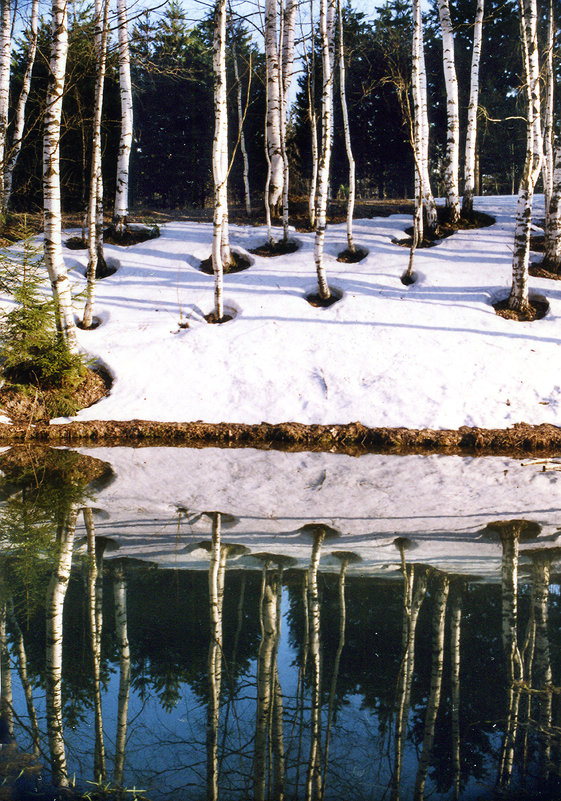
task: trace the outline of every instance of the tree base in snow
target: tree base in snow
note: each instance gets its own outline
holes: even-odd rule
[[[250,250],[252,254],[264,257],[272,257],[294,253],[299,250],[300,245],[297,241],[290,239],[284,240],[263,243],[264,244]]]
[[[337,257],[337,261],[343,263],[353,264],[362,261],[368,254],[368,250],[360,247],[355,247],[355,249],[351,250],[347,248],[339,253]]]
[[[212,324],[222,324],[230,321],[234,319],[234,315],[226,313],[221,317],[218,317],[214,311],[204,316],[207,323]]]
[[[15,423],[47,422],[54,417],[60,417],[73,416],[79,410],[93,405],[108,394],[111,383],[110,377],[103,372],[88,369],[82,383],[72,392],[55,388],[46,389],[32,384],[17,384],[6,381],[0,388],[0,412],[6,415]]]
[[[160,237],[160,230],[158,225],[150,226],[139,224],[128,224],[121,234],[114,226],[110,226],[104,230],[104,243],[120,246],[130,246],[154,239]]]
[[[310,305],[317,308],[327,308],[331,306],[342,298],[342,291],[330,287],[330,294],[329,298],[322,298],[318,292],[309,293],[305,297]]]
[[[232,263],[224,267],[223,274],[229,274],[239,272],[247,269],[251,266],[251,262],[242,254],[231,250]],[[214,273],[212,262],[212,257],[208,257],[208,258],[200,262],[199,269],[204,273],[212,276]]]
[[[545,298],[530,298],[529,304],[527,309],[521,311],[517,311],[509,308],[509,299],[507,298],[497,303],[493,304],[496,314],[506,319],[524,322],[542,319],[547,313],[549,309],[549,304]]]
[[[417,244],[417,248],[426,248],[436,246],[441,240],[453,235],[456,231],[463,230],[471,230],[492,226],[495,222],[495,218],[482,212],[474,211],[470,213],[467,217],[461,216],[459,220],[455,223],[449,222],[446,218],[446,207],[438,207],[438,226],[435,232],[427,230],[425,227],[423,240]],[[406,229],[407,238],[398,240],[394,238],[393,243],[405,247],[411,247],[413,232],[413,226]]]
[[[551,280],[561,280],[561,264],[559,270],[554,266],[550,266],[544,262],[540,262],[542,263],[529,265],[529,274],[534,277],[545,278]]]

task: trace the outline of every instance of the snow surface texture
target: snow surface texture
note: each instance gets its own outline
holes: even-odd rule
[[[309,565],[312,537],[302,527],[324,523],[339,533],[322,545],[321,570],[339,571],[340,561],[332,552],[350,551],[361,560],[349,566],[350,573],[400,576],[400,554],[395,539],[407,538],[406,562],[428,564],[446,571],[500,581],[501,539],[483,531],[496,520],[524,519],[539,525],[539,537],[521,543],[521,574],[532,566],[528,549],[556,548],[554,570],[558,570],[561,539],[560,460],[519,461],[502,457],[410,456],[364,455],[359,458],[329,453],[287,453],[246,449],[148,448],[79,448],[81,452],[110,463],[116,478],[92,499],[96,533],[112,541],[105,557],[133,557],[167,568],[208,568],[213,511],[222,513],[222,543],[242,545],[247,551],[228,560],[229,566],[259,570],[264,563],[254,555],[264,553],[291,556],[302,569]],[[77,537],[86,537],[82,523]]]
[[[326,264],[330,285],[343,291],[343,299],[326,309],[311,307],[304,296],[316,287],[312,234],[294,234],[302,248],[296,253],[274,258],[253,256],[249,270],[225,276],[225,305],[236,317],[223,325],[208,324],[203,317],[213,309],[213,279],[196,268],[210,254],[212,226],[206,223],[175,222],[163,225],[161,238],[128,248],[106,246],[106,257],[120,262],[116,274],[98,282],[96,313],[102,324],[95,330],[78,332],[82,349],[105,364],[115,379],[110,396],[78,414],[79,420],[136,419],[246,423],[291,421],[312,424],[341,424],[358,421],[367,426],[455,428],[465,425],[498,428],[518,423],[560,423],[561,376],[557,370],[561,307],[561,287],[546,279],[531,279],[531,289],[546,296],[551,306],[545,319],[526,324],[497,317],[491,303],[509,293],[516,198],[487,197],[477,200],[477,209],[496,216],[495,226],[457,233],[432,248],[418,251],[414,259],[418,282],[406,288],[399,279],[407,267],[408,249],[392,244],[392,238],[402,238],[412,219],[405,215],[355,221],[355,243],[370,253],[357,265],[337,263],[336,257],[346,246],[345,225],[329,226],[326,241]],[[248,250],[265,242],[265,228],[231,226],[231,245]],[[87,252],[64,251],[76,294],[84,290]]]

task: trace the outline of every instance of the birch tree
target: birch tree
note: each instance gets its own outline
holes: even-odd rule
[[[412,68],[412,86],[415,121],[415,132],[416,146],[414,150],[418,164],[417,170],[419,190],[422,195],[424,216],[427,228],[432,232],[436,231],[438,224],[437,209],[431,189],[429,166],[429,127],[427,105],[426,71],[423,40],[423,27],[420,0],[412,0],[413,4]]]
[[[121,113],[121,124],[117,166],[116,190],[113,217],[113,223],[117,233],[123,235],[128,218],[129,188],[129,165],[133,133],[133,106],[129,46],[129,42],[126,0],[117,0],[118,44],[119,78]]]
[[[281,69],[277,28],[278,4],[277,0],[266,0],[265,7],[265,45],[266,67],[266,144],[268,164],[268,170],[265,200],[269,210],[277,204],[282,197],[284,165],[281,128],[282,120]]]
[[[460,216],[459,183],[458,179],[459,165],[459,112],[458,87],[455,64],[454,45],[454,36],[448,0],[438,0],[439,17],[441,26],[443,47],[443,61],[447,101],[447,143],[444,178],[447,210],[450,222],[456,223]]]
[[[554,73],[553,54],[555,37],[554,32],[553,2],[550,0],[548,10],[547,42],[544,61],[545,75],[544,86],[545,84],[543,148],[543,158],[542,171],[545,207],[545,228],[547,232],[549,209],[553,186],[554,156]]]
[[[336,4],[336,0],[320,0],[320,19],[319,24],[321,48],[322,76],[321,123],[321,144],[318,175],[317,217],[314,248],[314,255],[318,285],[318,293],[321,300],[325,301],[331,299],[331,291],[328,285],[324,261],[324,244],[327,219],[327,209],[329,189],[329,177],[332,147],[333,85],[334,25]]]
[[[483,22],[484,14],[484,0],[478,0],[474,25],[471,70],[469,103],[467,113],[466,143],[465,148],[464,177],[464,190],[462,204],[462,214],[467,217],[473,213],[473,200],[475,189],[475,174],[478,106],[479,96],[479,70],[481,55]]]
[[[342,112],[345,143],[345,147],[349,164],[349,183],[347,209],[347,244],[349,252],[354,254],[356,251],[353,238],[353,214],[354,210],[356,186],[355,173],[355,162],[352,149],[346,93],[346,76],[344,52],[344,37],[343,20],[341,0],[337,0],[339,31],[339,50],[338,54],[340,99]]]
[[[86,276],[87,280],[86,301],[82,324],[85,329],[91,328],[93,321],[96,277],[99,271],[106,266],[103,251],[103,186],[101,156],[101,128],[104,86],[106,66],[108,24],[108,0],[95,0],[95,28],[96,74],[94,96],[94,104],[89,198],[87,218],[88,238],[88,252],[89,258]]]
[[[62,253],[61,225],[60,166],[60,143],[62,106],[68,45],[67,6],[66,0],[52,0],[51,15],[52,40],[44,126],[43,153],[44,252],[45,261],[57,310],[57,329],[63,341],[72,352],[77,352],[78,348],[72,305],[71,288]]]
[[[281,79],[282,95],[281,118],[281,137],[283,164],[283,240],[287,242],[289,231],[289,163],[287,149],[287,133],[289,97],[293,74],[295,35],[295,28],[297,4],[297,0],[287,0],[282,19],[282,48]]]
[[[225,49],[226,43],[226,0],[216,0],[213,45],[214,105],[215,123],[212,156],[214,186],[214,201],[212,262],[215,279],[214,310],[212,318],[213,322],[221,322],[224,318],[223,295],[223,279],[224,269],[231,261],[228,233],[227,183],[228,173],[228,147],[226,65]]]
[[[549,210],[545,241],[545,250],[543,264],[545,268],[557,273],[561,272],[561,141],[555,149],[554,165],[551,197],[549,205]]]
[[[540,95],[540,77],[537,32],[537,9],[536,0],[519,0],[521,32],[527,100],[527,135],[526,158],[519,188],[513,251],[512,274],[512,285],[508,303],[509,308],[520,313],[526,313],[529,308],[528,274],[530,237],[533,199],[536,183],[541,170],[542,154],[542,143]]]
[[[0,0],[0,167],[0,197],[2,201],[2,207],[5,193],[4,182],[4,174],[6,155],[6,139],[8,124],[11,55],[12,33],[11,4],[10,0]]]
[[[38,20],[39,0],[33,0],[30,16],[29,29],[29,41],[26,65],[21,88],[14,114],[13,129],[11,137],[11,147],[5,158],[3,193],[1,200],[2,210],[6,214],[9,204],[12,190],[13,174],[21,151],[25,121],[25,111],[30,89],[32,73],[37,49],[38,33]]]
[[[115,614],[115,628],[119,657],[119,688],[118,695],[117,728],[115,743],[114,778],[115,783],[120,787],[123,783],[123,776],[124,768],[128,713],[131,667],[130,649],[128,636],[127,617],[127,586],[122,566],[120,564],[114,571],[113,585]]]
[[[251,216],[252,211],[251,206],[251,199],[249,177],[249,163],[244,130],[243,126],[244,116],[242,100],[242,85],[240,77],[236,46],[236,32],[232,24],[231,27],[232,56],[236,89],[236,96],[238,127],[238,138],[242,156],[243,172],[244,198],[247,217]]]

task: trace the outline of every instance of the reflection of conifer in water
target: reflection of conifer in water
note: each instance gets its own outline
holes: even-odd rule
[[[432,663],[430,689],[425,716],[423,744],[418,766],[414,795],[415,801],[423,801],[426,780],[432,747],[434,739],[435,727],[440,699],[443,671],[444,643],[446,608],[449,589],[449,579],[445,574],[439,573],[435,576],[437,587],[434,599],[432,651]]]
[[[114,781],[117,786],[122,786],[126,743],[131,664],[127,620],[127,586],[122,566],[117,563],[113,569],[113,586],[115,613],[115,627],[117,644],[119,655],[120,672],[118,698],[117,725],[115,748]]]
[[[46,595],[46,710],[52,779],[54,785],[58,787],[67,787],[69,782],[63,733],[62,706],[62,655],[63,633],[63,607],[71,572],[73,547],[78,509],[77,504],[72,504],[62,519],[57,535],[58,553]]]

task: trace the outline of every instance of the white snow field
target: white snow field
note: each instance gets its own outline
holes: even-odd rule
[[[127,248],[106,246],[106,257],[120,262],[116,274],[97,283],[97,313],[102,323],[95,331],[78,331],[81,348],[107,366],[115,381],[109,396],[76,416],[81,420],[143,420],[260,423],[292,422],[338,424],[358,421],[367,426],[401,426],[413,428],[508,427],[517,422],[559,424],[561,395],[559,360],[561,284],[545,279],[530,279],[531,291],[547,296],[551,308],[544,319],[526,324],[497,317],[490,303],[508,293],[511,280],[511,256],[516,198],[484,196],[475,207],[496,217],[496,223],[488,228],[457,233],[432,248],[415,253],[416,283],[406,288],[399,280],[407,266],[408,250],[392,243],[412,222],[406,215],[355,221],[355,242],[370,252],[359,265],[338,264],[335,257],[346,245],[344,224],[327,228],[326,263],[330,284],[344,292],[341,300],[327,309],[311,307],[304,296],[316,286],[312,234],[293,234],[302,246],[297,253],[274,258],[253,257],[250,269],[225,277],[225,305],[236,314],[230,323],[210,325],[203,318],[213,307],[213,278],[197,269],[201,259],[210,256],[212,226],[207,223],[176,222],[163,225],[161,238]],[[248,250],[266,241],[264,227],[231,226],[232,246]],[[83,291],[87,253],[64,249],[76,293]]]

